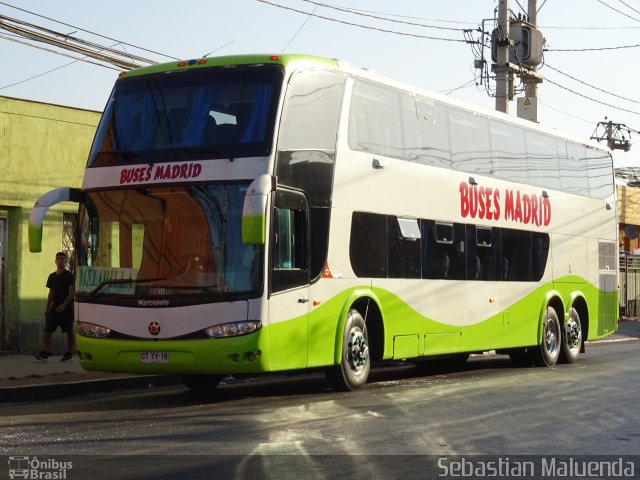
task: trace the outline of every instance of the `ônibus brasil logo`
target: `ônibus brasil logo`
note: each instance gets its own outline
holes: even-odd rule
[[[27,479],[50,480],[63,480],[67,479],[67,471],[73,468],[72,461],[60,461],[52,458],[42,459],[38,459],[38,457],[18,456],[10,456],[8,460],[9,474],[9,479],[16,479],[20,478]]]

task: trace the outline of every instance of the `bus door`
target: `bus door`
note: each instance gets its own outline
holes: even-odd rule
[[[276,192],[271,226],[269,296],[269,307],[270,368],[274,370],[304,368],[307,364],[307,338],[309,303],[309,207],[305,195],[296,191],[279,188]]]

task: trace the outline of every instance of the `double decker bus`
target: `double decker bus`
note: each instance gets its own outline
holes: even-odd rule
[[[147,374],[178,374],[190,388],[214,388],[224,375],[322,369],[336,388],[350,390],[364,385],[372,365],[393,360],[465,359],[472,353],[496,350],[518,364],[547,366],[576,361],[586,342],[615,332],[618,318],[617,235],[612,160],[608,151],[508,115],[487,111],[391,80],[335,60],[299,55],[253,55],[207,58],[163,64],[123,73],[117,80],[95,135],[81,189],[59,188],[40,197],[30,216],[30,249],[40,251],[44,214],[55,202],[79,201],[75,311],[78,356],[85,370]]]

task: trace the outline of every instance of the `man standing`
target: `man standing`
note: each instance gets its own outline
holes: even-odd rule
[[[72,359],[73,344],[74,340],[73,333],[73,301],[75,292],[73,275],[66,269],[67,261],[67,255],[63,252],[58,252],[55,259],[56,267],[56,271],[50,274],[47,281],[46,286],[49,290],[47,305],[45,312],[45,328],[42,346],[42,351],[36,357],[38,360],[47,361],[49,356],[49,348],[53,332],[59,327],[63,333],[67,334],[67,350],[60,361],[68,361]]]

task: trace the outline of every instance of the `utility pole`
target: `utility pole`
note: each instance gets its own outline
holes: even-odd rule
[[[514,99],[514,80],[516,73],[523,80],[525,96],[517,99],[517,116],[537,123],[538,100],[537,95],[537,84],[542,82],[542,78],[535,68],[542,62],[545,39],[535,25],[537,13],[537,0],[528,0],[528,14],[512,16],[509,10],[508,0],[499,0],[496,26],[493,31],[491,48],[492,56],[492,69],[495,74],[496,88],[496,110],[501,112],[508,113],[508,102]]]
[[[509,19],[508,0],[499,0],[498,13],[498,37],[496,41],[497,48],[496,61],[494,68],[496,76],[496,94],[495,109],[508,114],[508,103],[511,97],[511,72],[509,64],[509,49],[510,43],[509,32],[510,24]]]
[[[525,92],[525,96],[517,99],[517,116],[534,122],[538,122],[538,84],[543,80],[540,76],[536,74],[536,65],[530,65],[528,71],[524,74]],[[537,0],[528,0],[528,22],[535,27],[537,22]]]
[[[614,123],[605,117],[605,121],[597,124],[596,128],[590,138],[599,142],[606,140],[607,142],[607,146],[612,150],[621,150],[628,152],[631,147],[631,133],[640,134],[640,131],[633,130],[624,124]]]

